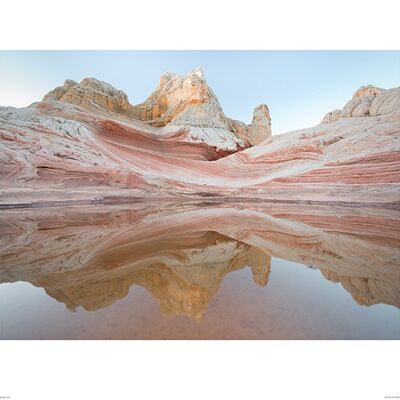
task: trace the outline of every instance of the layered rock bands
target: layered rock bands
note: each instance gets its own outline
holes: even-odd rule
[[[386,90],[371,86],[361,87],[343,109],[326,114],[321,125],[271,137],[271,118],[267,105],[256,106],[251,125],[226,117],[214,93],[207,84],[201,68],[182,76],[170,73],[162,75],[159,86],[143,103],[131,105],[125,93],[104,82],[88,77],[79,83],[69,80],[46,95],[42,101],[22,109],[0,107],[1,202],[3,208],[63,204],[120,202],[134,199],[184,197],[235,200],[294,202],[333,202],[351,205],[364,204],[398,208],[400,196],[400,88]]]

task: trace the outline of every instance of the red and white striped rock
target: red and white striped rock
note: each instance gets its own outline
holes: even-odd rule
[[[8,207],[15,205],[47,204],[59,201],[78,202],[127,201],[131,198],[209,197],[225,199],[255,199],[259,201],[312,202],[342,202],[360,204],[371,203],[393,207],[400,199],[400,113],[397,108],[397,89],[380,92],[374,100],[383,99],[379,106],[391,111],[375,116],[340,118],[333,122],[272,137],[258,145],[230,155],[231,151],[223,150],[212,142],[188,141],[186,136],[191,134],[186,125],[176,123],[173,131],[170,126],[157,128],[115,112],[100,111],[94,107],[82,107],[62,101],[54,100],[37,103],[25,109],[0,108],[2,204]],[[252,124],[262,126],[268,123],[268,109],[262,105],[256,114]],[[176,115],[176,120],[192,114],[189,107]],[[166,85],[174,78],[170,77],[161,85]],[[57,89],[56,97],[65,89]],[[237,127],[244,127],[235,121]]]

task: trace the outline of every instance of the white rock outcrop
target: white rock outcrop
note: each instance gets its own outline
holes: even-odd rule
[[[341,110],[337,109],[327,113],[324,117],[322,121],[322,123],[330,123],[336,121],[340,118],[341,114]]]
[[[341,118],[356,117],[375,116],[388,114],[398,112],[400,111],[400,87],[387,90],[370,85],[360,87],[356,92],[355,92],[351,100],[346,103],[342,110],[335,110],[328,113],[323,118],[322,123],[331,123]]]

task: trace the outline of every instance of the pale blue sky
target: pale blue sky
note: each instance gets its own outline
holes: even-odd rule
[[[185,73],[200,65],[204,68],[207,81],[218,97],[226,115],[250,123],[254,106],[265,102],[270,108],[273,132],[278,133],[318,124],[325,113],[336,108],[341,108],[361,85],[371,84],[385,88],[400,86],[400,51],[237,51],[35,51],[1,51],[0,56],[0,105],[25,106],[41,99],[43,95],[69,78],[77,81],[90,76],[106,81],[127,93],[131,103],[135,104],[145,99],[158,84],[160,75],[165,72]]]

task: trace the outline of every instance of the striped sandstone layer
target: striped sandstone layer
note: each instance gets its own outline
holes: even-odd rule
[[[173,130],[156,127],[133,118],[90,107],[52,98],[24,109],[0,108],[1,157],[2,207],[17,207],[81,203],[123,202],[149,198],[164,199],[182,197],[219,199],[224,201],[329,202],[352,205],[366,204],[392,208],[398,207],[400,195],[400,88],[376,93],[370,108],[380,110],[379,115],[357,116],[344,116],[332,122],[324,123],[317,126],[267,138],[264,142],[233,154],[220,148],[211,142],[188,142],[186,125],[175,124]],[[372,97],[369,90],[361,93]]]

